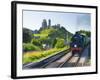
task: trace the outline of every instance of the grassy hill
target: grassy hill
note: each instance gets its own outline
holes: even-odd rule
[[[55,27],[57,28],[51,26],[51,27],[40,30],[38,34],[33,34],[34,37],[46,38],[47,40],[49,38],[51,40],[55,40],[53,39],[60,38],[66,40],[64,41],[69,41],[70,43],[70,38],[71,38],[73,34],[68,31],[63,27],[57,27],[59,28]]]

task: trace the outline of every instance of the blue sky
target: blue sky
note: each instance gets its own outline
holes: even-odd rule
[[[91,23],[90,25],[91,21],[91,14],[87,13],[69,13],[65,12],[67,13],[63,12],[53,12],[39,11],[35,11],[23,10],[23,27],[28,28],[32,30],[38,29],[37,30],[41,27],[43,19],[46,19],[48,22],[48,19],[51,19],[51,25],[60,24],[62,26],[63,26],[69,31],[73,33],[74,33],[78,30],[90,30],[91,28]]]

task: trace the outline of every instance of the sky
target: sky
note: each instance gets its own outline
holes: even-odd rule
[[[49,12],[45,11],[35,11],[27,10],[23,10],[23,27],[33,30],[37,30],[35,29],[39,30],[42,25],[43,18],[44,19],[46,19],[47,20],[47,24],[49,19],[51,19],[51,25],[59,24],[67,29],[69,32],[74,33],[79,30],[90,30],[91,28],[91,14],[87,13],[75,13],[61,12],[55,12],[47,11]]]

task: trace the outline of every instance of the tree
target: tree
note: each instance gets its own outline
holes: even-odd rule
[[[53,42],[52,46],[55,47],[56,43],[57,43],[57,39],[54,39]]]
[[[64,39],[62,39],[58,38],[56,43],[55,46],[57,48],[63,48],[65,46],[64,41]]]
[[[42,48],[42,45],[39,39],[34,39],[34,37],[31,41],[32,44],[41,48]]]
[[[84,34],[88,37],[92,36],[91,35],[91,32],[90,31],[81,30],[76,32],[79,32],[80,34]]]
[[[23,29],[23,42],[25,43],[29,43],[33,37],[32,31],[28,29],[24,28]]]

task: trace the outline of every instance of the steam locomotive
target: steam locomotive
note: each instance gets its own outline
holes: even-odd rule
[[[77,32],[72,36],[71,41],[70,48],[71,46],[72,55],[76,54],[76,53],[80,56],[83,50],[88,43],[89,41],[89,39],[86,35],[80,34]]]

